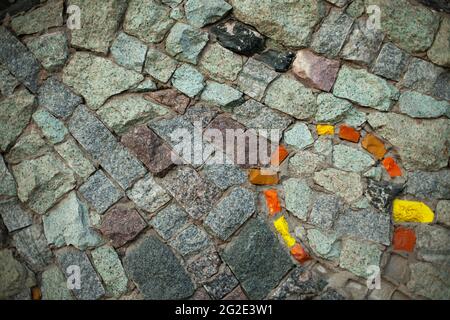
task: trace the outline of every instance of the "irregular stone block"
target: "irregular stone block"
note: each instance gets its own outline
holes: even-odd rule
[[[121,32],[114,41],[111,47],[111,53],[117,63],[125,68],[133,70],[137,72],[141,72],[146,56],[147,50],[147,46],[139,40],[135,38],[130,36],[123,32]]]
[[[205,249],[213,244],[208,235],[204,230],[195,225],[190,225],[185,229],[183,230],[174,237],[169,243],[172,247],[176,249],[181,255],[186,256],[194,254],[204,249]]]
[[[11,250],[7,249],[2,249],[4,250],[0,250],[0,261],[2,262],[0,265],[0,298],[3,299],[7,298],[19,293],[25,289],[29,290],[29,288],[35,285],[35,281],[34,276],[26,267],[14,258]]]
[[[239,283],[236,278],[227,266],[223,271],[218,273],[213,279],[207,282],[203,285],[207,292],[215,299],[219,299],[223,298],[226,294],[230,293]]]
[[[185,5],[185,9],[186,17],[190,24],[196,27],[200,28],[208,24],[214,23],[222,18],[226,13],[232,9],[232,6],[226,2],[222,0],[188,0]]]
[[[44,109],[38,109],[32,116],[34,121],[41,130],[44,135],[51,143],[55,144],[61,142],[68,133],[67,129],[64,125],[64,123],[56,118]]]
[[[416,234],[417,238],[416,247],[418,257],[422,260],[446,267],[450,267],[450,249],[448,248],[448,244],[450,240],[450,232],[444,227],[428,225],[424,224],[419,224],[416,229]]]
[[[173,59],[169,56],[153,48],[148,48],[145,64],[144,71],[156,79],[164,83],[166,83],[171,77],[177,66],[177,61]]]
[[[73,139],[69,139],[64,142],[55,146],[55,149],[58,153],[66,162],[71,169],[78,175],[82,178],[85,179],[91,175],[95,170],[95,168],[90,161],[86,158],[81,150]]]
[[[230,86],[216,82],[212,81],[208,81],[205,89],[201,95],[201,99],[203,100],[222,107],[231,109],[242,102],[242,98],[243,94],[239,91]]]
[[[379,266],[382,252],[377,245],[368,243],[368,242],[355,241],[351,239],[348,239],[343,242],[343,245],[340,257],[340,267],[344,268],[361,277],[367,278],[369,275],[368,267],[373,265],[375,266]]]
[[[432,47],[428,50],[427,54],[431,61],[436,64],[443,66],[450,67],[450,44],[448,40],[450,33],[450,19],[446,18],[443,18],[441,23],[440,28],[436,36]],[[447,9],[450,10],[450,8]]]
[[[333,162],[336,168],[346,171],[357,172],[361,172],[371,166],[375,164],[375,162],[370,155],[364,152],[354,148],[344,145],[335,145],[333,148]]]
[[[387,213],[387,211],[390,207],[393,200],[403,189],[403,185],[397,185],[389,183],[383,181],[381,182],[377,182],[371,179],[367,179],[367,189],[365,195],[373,206],[384,213]]]
[[[222,262],[216,251],[210,250],[206,250],[196,257],[192,258],[191,260],[187,262],[187,270],[194,275],[194,278],[198,281],[196,282],[202,283],[206,281],[219,272],[219,268]]]
[[[319,185],[323,187],[328,191],[333,192],[342,197],[348,202],[352,202],[358,199],[363,193],[363,188],[360,176],[357,173],[341,171],[333,168],[330,168],[314,173],[314,182]]]
[[[437,221],[445,225],[450,226],[450,200],[442,200],[437,203],[436,207]]]
[[[173,109],[177,112],[183,114],[189,103],[190,99],[176,90],[174,89],[166,89],[162,90],[159,90],[148,94],[144,97],[152,99],[161,104],[168,106]]]
[[[286,72],[289,68],[293,61],[295,57],[295,53],[289,51],[285,52],[278,51],[270,49],[254,57],[259,60],[272,67],[275,71],[280,72]]]
[[[133,187],[127,192],[127,196],[133,201],[135,202],[138,207],[148,212],[153,213],[165,204],[171,199],[170,195],[161,187],[157,183],[153,177],[149,173],[145,177],[135,183]]]
[[[446,300],[450,298],[450,277],[449,272],[441,268],[438,268],[429,263],[421,262],[410,264],[411,274],[411,278],[407,285],[408,289],[411,290],[417,294],[424,296],[430,299],[438,300]]]
[[[376,74],[392,80],[400,80],[409,58],[408,54],[391,43],[386,43],[382,48],[373,66],[372,71]]]
[[[230,164],[205,164],[201,172],[205,179],[213,183],[219,188],[224,191],[230,187],[234,185],[238,185],[243,184],[247,180],[247,176],[245,172],[237,166]]]
[[[184,64],[177,68],[177,69],[174,73],[172,79],[172,85],[180,91],[192,98],[198,94],[205,86],[204,82],[204,78],[202,74],[193,67],[187,64]]]
[[[334,195],[321,194],[316,197],[314,204],[313,204],[311,213],[309,217],[308,222],[319,227],[326,229],[330,229],[333,225],[335,220],[338,216],[342,209],[342,203],[339,198]]]
[[[23,209],[17,199],[11,199],[5,200],[0,201],[0,214],[2,218],[4,224],[10,233],[11,232],[27,227],[32,224],[32,218],[31,214]]]
[[[226,49],[217,43],[213,43],[205,49],[199,64],[200,68],[210,75],[211,78],[218,81],[225,80],[234,81],[237,77],[242,68],[243,64],[243,59],[240,55],[236,54],[231,51]]]
[[[284,140],[286,143],[299,149],[303,149],[313,144],[314,143],[314,139],[311,133],[306,124],[301,122],[297,122],[290,129],[285,132],[284,136]]]
[[[13,177],[6,166],[2,156],[0,154],[0,195],[3,196],[13,196],[17,194],[17,192],[15,182]]]
[[[289,158],[289,162],[288,169],[291,174],[296,175],[303,175],[310,174],[314,173],[324,160],[321,156],[315,154],[308,151],[299,151],[293,156]]]
[[[242,70],[239,75],[237,82],[238,88],[243,92],[249,96],[255,99],[260,101],[263,97],[264,94],[267,87],[278,75],[277,73],[263,63],[251,58],[250,57],[244,65]]]
[[[450,109],[450,104],[445,101],[438,101],[433,98],[414,91],[406,91],[401,94],[399,101],[399,106],[402,113],[406,114],[411,117],[416,118],[435,118],[439,117],[448,113]]]
[[[42,294],[42,300],[73,300],[73,296],[72,296],[70,291],[67,287],[67,282],[64,275],[56,265],[52,265],[51,267],[42,272],[42,278],[41,286]]]
[[[62,0],[51,0],[42,6],[28,12],[24,14],[20,15],[14,17],[11,22],[11,26],[17,35],[30,34],[37,33],[48,29],[52,27],[62,26],[63,22],[63,6],[64,4]]]
[[[166,49],[169,54],[177,59],[177,60],[194,64],[197,64],[199,55],[206,44],[208,40],[208,34],[200,30],[194,28],[189,25],[182,23],[178,22],[171,29],[169,34],[166,39]]]
[[[41,62],[44,68],[49,71],[56,71],[64,65],[69,56],[68,40],[65,32],[53,32],[55,33],[45,34],[38,37],[25,40],[26,45],[37,59]]]
[[[20,84],[16,79],[9,71],[7,68],[0,63],[0,93],[5,97],[9,96],[13,94],[16,87]]]
[[[323,258],[330,260],[337,260],[339,257],[341,249],[341,245],[338,240],[338,236],[336,233],[327,231],[328,232],[323,232],[318,229],[309,229],[307,232],[308,242],[310,246],[314,253]]]
[[[283,182],[283,186],[285,193],[285,200],[286,210],[290,211],[294,215],[301,220],[306,221],[310,207],[312,202],[313,192],[309,187],[305,180],[298,179],[294,178],[291,178]]]
[[[173,203],[158,212],[156,216],[150,221],[150,223],[160,236],[166,240],[170,238],[179,232],[188,221],[188,217],[185,211],[181,207],[174,203]]]
[[[402,86],[418,91],[422,93],[434,93],[435,89],[440,87],[438,79],[445,79],[445,70],[442,68],[433,64],[433,63],[417,58],[412,58],[409,64],[403,79]],[[441,78],[441,75],[444,75],[444,78]]]

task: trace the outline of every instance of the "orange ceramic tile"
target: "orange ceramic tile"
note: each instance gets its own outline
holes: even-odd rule
[[[273,185],[278,184],[279,180],[278,173],[265,169],[250,169],[249,176],[249,180],[252,184],[257,185]]]
[[[289,153],[283,145],[279,145],[276,151],[272,154],[271,159],[271,165],[274,166],[278,166],[285,160]]]
[[[394,250],[412,252],[414,249],[416,241],[416,236],[414,231],[415,230],[402,227],[399,227],[395,229],[393,242]]]
[[[267,206],[269,211],[269,215],[272,216],[282,211],[281,206],[278,197],[277,191],[274,189],[268,189],[270,190],[265,190],[264,193],[266,201]]]
[[[401,169],[400,168],[392,157],[386,157],[382,162],[382,163],[386,170],[389,174],[391,178],[397,177],[402,175]]]
[[[299,243],[296,243],[290,250],[291,255],[295,258],[298,262],[303,263],[310,259],[309,255]]]
[[[360,134],[358,131],[351,127],[345,125],[341,125],[339,129],[339,136],[341,139],[357,143],[358,142],[360,138]]]
[[[42,296],[40,288],[35,286],[31,288],[31,292],[32,300],[41,300]]]
[[[361,143],[362,147],[372,154],[379,160],[383,159],[383,158],[387,151],[383,142],[373,134],[367,134],[363,139]]]

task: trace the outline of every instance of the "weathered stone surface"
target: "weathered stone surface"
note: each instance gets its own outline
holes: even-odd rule
[[[227,108],[232,108],[241,102],[243,94],[239,91],[230,86],[216,82],[212,81],[207,81],[206,87],[201,95],[201,99],[216,105]]]
[[[290,211],[294,215],[305,222],[312,202],[313,192],[309,187],[305,180],[298,179],[294,178],[291,178],[283,182],[283,186],[285,194],[285,202],[286,210]]]
[[[95,168],[92,164],[83,154],[81,150],[73,139],[69,139],[64,142],[55,146],[55,149],[58,153],[66,162],[71,169],[79,176],[84,179],[90,176],[95,170]]]
[[[24,160],[38,157],[43,155],[47,153],[51,150],[50,144],[45,141],[39,129],[34,125],[30,125],[24,132],[17,140],[14,146],[10,150],[6,157],[7,161],[13,164],[18,163]],[[4,187],[8,187],[8,183],[5,179],[5,183]],[[8,175],[4,176],[7,177]]]
[[[289,158],[289,164],[288,168],[290,173],[294,175],[305,175],[309,174],[314,173],[319,166],[320,166],[324,159],[322,157],[308,151],[299,151],[293,156]]]
[[[129,2],[123,26],[125,32],[138,38],[146,43],[157,43],[162,41],[165,35],[172,26],[174,22],[169,16],[170,11],[169,8],[161,4],[155,0],[133,0]]]
[[[84,106],[79,106],[70,120],[69,125],[69,130],[78,142],[92,155],[95,160],[99,161],[103,168],[118,182],[120,186],[126,189],[132,185],[132,183],[145,174],[145,169],[137,159],[121,145],[117,143],[116,139],[108,129]]]
[[[270,49],[260,54],[255,57],[256,59],[261,61],[268,65],[278,72],[286,72],[289,68],[293,61],[295,57],[295,53],[289,51],[283,52]]]
[[[445,71],[441,73],[440,73],[433,87],[432,92],[433,95],[441,99],[443,99],[450,100],[450,71]],[[447,114],[447,117],[449,117],[449,114]]]
[[[177,60],[194,64],[197,64],[198,56],[206,44],[208,40],[208,34],[200,30],[196,29],[189,25],[182,23],[177,22],[172,28],[166,40],[166,49],[169,54],[177,59]]]
[[[147,46],[139,40],[135,38],[130,36],[123,32],[120,32],[112,44],[111,49],[111,53],[114,58],[116,63],[128,69],[135,70],[133,71],[141,72],[146,56],[147,50]]]
[[[432,44],[434,36],[439,26],[439,19],[436,18],[436,14],[424,7],[412,5],[407,0],[401,0],[395,3],[388,0],[366,0],[366,5],[377,5],[380,9],[381,15],[380,19],[385,22],[381,24],[381,28],[393,42],[397,44],[403,49],[411,53],[422,52],[429,48]]]
[[[176,249],[180,254],[184,256],[188,256],[197,253],[202,250],[205,249],[213,244],[208,235],[203,229],[195,225],[191,224],[186,228],[176,235],[169,243],[172,247]]]
[[[374,210],[366,209],[367,210],[355,211],[349,210],[344,214],[340,214],[336,222],[335,229],[340,235],[352,236],[384,244],[389,246],[391,235],[390,216],[385,214],[380,214]]]
[[[287,115],[277,112],[254,100],[250,99],[233,109],[233,118],[241,123],[250,129],[260,130],[259,134],[266,137],[274,142],[278,142],[282,132],[292,123],[292,119]],[[280,135],[274,139],[268,132],[264,132],[263,130],[279,130]]]
[[[136,155],[139,160],[142,161],[152,174],[157,175],[163,174],[173,166],[172,156],[172,152],[166,143],[145,125],[141,125],[133,129],[126,134],[122,136],[121,142]]]
[[[409,64],[402,83],[403,86],[423,93],[434,93],[435,87],[441,75],[445,75],[444,69],[435,65],[430,62],[417,58],[412,58],[410,64]]]
[[[22,15],[19,15],[13,18],[11,22],[11,26],[15,33],[19,35],[37,33],[48,29],[54,27],[61,26],[63,23],[63,5],[64,5],[62,0],[51,0],[42,6],[26,13]]]
[[[102,106],[105,101],[113,95],[117,94],[130,88],[137,84],[143,80],[143,76],[135,72],[116,65],[109,60],[94,55],[90,53],[82,52],[76,52],[63,70],[63,82],[67,84],[84,97],[90,108],[97,109]]]
[[[300,47],[308,45],[314,27],[321,19],[325,14],[326,9],[323,1],[314,1],[310,0],[290,2],[282,1],[273,1],[267,0],[256,2],[249,0],[233,0],[231,3],[233,7],[233,14],[240,20],[254,26],[263,33],[286,46]]]
[[[42,214],[47,210],[65,193],[73,188],[75,184],[75,180],[71,171],[59,160],[53,154],[48,154],[36,159],[30,160],[26,160],[17,165],[13,166],[13,173],[18,186],[18,196],[21,201],[28,204],[30,208],[39,213]]]
[[[219,188],[224,191],[230,187],[234,185],[239,185],[245,183],[247,180],[247,176],[245,172],[237,166],[232,164],[206,164],[203,168],[201,172],[205,179],[215,184]]]
[[[450,4],[445,0],[419,0],[419,2],[434,9],[438,11],[450,13]]]
[[[384,36],[383,31],[368,25],[367,19],[359,19],[356,23],[351,34],[350,33],[349,39],[342,50],[341,55],[344,59],[368,65],[370,65],[376,57],[382,43]]]
[[[375,164],[375,162],[369,154],[365,152],[355,148],[353,148],[342,144],[334,146],[333,151],[333,162],[336,168],[346,171],[357,172],[361,172],[371,166]]]
[[[178,91],[174,89],[166,89],[162,90],[159,90],[148,94],[144,97],[152,99],[161,104],[166,105],[173,109],[177,112],[183,114],[185,110],[189,103],[190,99]]]
[[[319,30],[314,35],[311,47],[315,52],[331,57],[336,57],[339,53],[345,42],[353,24],[353,18],[339,10],[333,9],[323,22]]]
[[[293,127],[286,131],[284,135],[284,139],[286,143],[295,147],[299,149],[303,149],[313,144],[314,143],[314,139],[311,133],[306,124],[301,122],[296,122]]]
[[[103,172],[104,171],[99,170],[86,181],[79,189],[80,192],[90,205],[95,209],[97,213],[101,214],[105,212],[105,211],[122,197],[122,191],[112,183],[109,179]]]
[[[330,229],[333,225],[335,220],[338,216],[342,209],[342,202],[336,195],[321,194],[316,197],[314,204],[313,204],[311,213],[309,217],[308,222],[321,228],[326,229]]]
[[[339,97],[351,100],[361,105],[383,111],[388,111],[393,103],[392,100],[396,100],[399,92],[394,86],[383,79],[367,72],[363,69],[355,69],[344,65],[340,70],[333,90],[333,94]]]
[[[132,209],[125,205],[116,205],[107,212],[102,218],[100,229],[103,234],[110,239],[111,243],[114,247],[119,247],[123,245],[127,242],[135,238],[147,225],[144,220],[135,209]]]
[[[163,53],[158,50],[153,48],[149,48],[146,57],[144,71],[156,79],[164,83],[166,83],[171,77],[177,66],[177,62],[169,56]]]
[[[200,126],[205,129],[211,121],[216,117],[219,112],[219,109],[206,103],[201,102],[189,107],[185,113],[183,117],[191,122],[194,126]]]
[[[71,90],[54,77],[50,77],[52,78],[47,79],[39,89],[38,94],[38,99],[39,105],[45,108],[57,117],[65,119],[71,115],[73,111],[82,101],[81,97],[78,96]]]
[[[350,239],[348,239],[343,242],[343,245],[340,257],[340,267],[348,270],[354,273],[359,276],[367,278],[369,275],[367,271],[367,268],[372,265],[379,266],[382,252],[377,245],[366,242],[357,241]]]
[[[165,191],[165,190],[158,185],[153,177],[148,173],[144,178],[135,183],[132,189],[127,192],[127,196],[133,201],[135,202],[138,207],[151,213],[155,212],[158,209],[168,202],[172,198]]]
[[[155,82],[151,79],[150,78],[146,78],[140,83],[136,86],[134,88],[130,89],[131,92],[138,93],[143,93],[157,90],[157,86]]]
[[[317,108],[316,99],[310,88],[307,88],[291,77],[284,75],[282,75],[270,85],[266,93],[265,102],[269,107],[276,109],[293,116],[298,119],[303,120],[312,117],[315,113]]]
[[[305,300],[310,299],[320,293],[324,289],[327,284],[327,281],[316,273],[306,269],[303,267],[296,267],[290,274],[275,291],[270,297],[271,299],[282,300],[280,299],[295,300]]]
[[[243,227],[238,237],[228,244],[221,256],[230,267],[251,299],[261,299],[267,296],[270,291],[276,286],[281,279],[292,267],[292,263],[288,254],[284,251],[273,232],[270,230],[265,222],[259,219],[253,219]]]
[[[263,63],[254,59],[249,58],[244,65],[242,70],[239,75],[237,82],[238,88],[243,92],[249,96],[257,100],[261,100],[264,94],[267,87],[278,75],[277,73]]]
[[[19,84],[19,83],[14,76],[10,73],[8,69],[0,63],[0,92],[4,97],[9,96],[13,94],[15,89]]]
[[[347,113],[344,119],[343,118],[343,123],[356,128],[361,126],[366,122],[366,118],[367,114],[353,107]]]
[[[445,225],[450,226],[450,200],[442,200],[438,202],[436,207],[437,221]]]
[[[11,232],[27,227],[32,224],[32,219],[31,214],[23,209],[17,199],[11,199],[7,200],[2,200],[0,203],[0,214],[2,218],[4,224],[10,233]]]
[[[222,263],[219,256],[216,251],[210,250],[206,250],[200,254],[196,257],[192,258],[187,264],[187,270],[194,275],[197,282],[203,283],[209,279],[219,271],[219,268]]]
[[[403,166],[408,170],[436,170],[447,166],[449,156],[447,148],[445,146],[450,136],[450,124],[448,120],[441,119],[433,120],[423,120],[419,123],[409,117],[392,113],[387,114],[381,113],[371,113],[368,117],[369,124],[375,129],[377,134],[387,140],[396,147],[402,160]]]
[[[218,273],[213,279],[205,283],[204,287],[209,294],[215,299],[219,299],[223,298],[226,294],[230,293],[239,283],[236,278],[227,266],[223,271]]]
[[[56,265],[52,265],[51,267],[45,270],[42,274],[41,290],[42,292],[42,300],[73,300],[72,296],[69,289],[67,287],[67,282],[64,275]]]
[[[418,118],[436,118],[446,114],[450,111],[450,104],[445,101],[439,101],[429,96],[413,91],[406,91],[401,94],[399,101],[399,106],[402,113],[406,114],[411,117]]]
[[[211,23],[213,23],[221,19],[226,13],[232,9],[231,5],[226,2],[222,0],[188,0],[185,5],[185,9],[186,17],[190,24],[194,26],[199,28]]]
[[[188,217],[185,211],[179,206],[175,203],[174,203],[159,211],[158,214],[149,222],[162,238],[163,237],[166,240],[170,238],[179,232],[188,221]]]
[[[331,140],[326,137],[328,136],[322,136],[317,139],[314,144],[314,152],[325,157],[327,157],[331,155],[332,153],[333,145]]]
[[[450,267],[450,249],[448,248],[448,244],[450,240],[450,231],[444,227],[428,225],[424,224],[419,224],[416,229],[416,238],[417,236],[416,248],[419,259],[436,264],[440,264],[444,267]]]
[[[7,298],[19,293],[23,290],[32,287],[35,283],[34,277],[30,271],[22,264],[14,258],[11,250],[7,249],[2,249],[4,250],[0,250],[0,261],[3,263],[0,263],[0,298],[3,299]]]
[[[219,24],[218,24],[211,28],[211,32],[217,37],[217,39],[222,46],[240,54],[251,55],[264,49],[264,37],[260,33],[248,26],[238,21],[230,20]]]
[[[216,236],[223,240],[227,240],[256,210],[256,195],[249,190],[241,187],[237,187],[231,191],[229,195],[219,202],[216,206],[207,216],[204,222],[205,226],[209,228]]]
[[[201,69],[210,75],[211,78],[218,81],[227,80],[234,81],[237,77],[242,68],[243,64],[243,59],[240,55],[236,54],[217,43],[213,43],[205,49],[199,64]]]
[[[336,123],[342,120],[348,115],[348,111],[352,109],[352,104],[346,100],[337,98],[333,95],[328,93],[322,93],[317,96],[317,100],[318,108],[315,118],[316,122],[323,123]]]
[[[435,38],[433,45],[427,53],[428,56],[433,63],[443,66],[450,67],[450,41],[448,40],[450,36],[450,19],[447,17],[443,17],[441,23],[440,28]]]
[[[168,110],[164,107],[146,99],[142,95],[126,94],[111,99],[100,108],[97,113],[107,126],[119,135],[125,132],[132,126],[144,123],[154,118],[168,114]]]
[[[0,43],[2,44],[0,47],[0,61],[11,73],[18,80],[24,84],[28,89],[34,93],[37,92],[39,79],[40,66],[38,61],[26,47],[4,27],[0,25]]]
[[[337,241],[338,237],[336,233],[327,231],[328,232],[323,232],[318,229],[308,229],[307,234],[308,242],[310,246],[314,253],[323,258],[330,260],[335,260],[339,258],[341,248],[341,244]]]
[[[330,91],[335,82],[340,65],[340,62],[336,60],[332,60],[316,55],[308,50],[299,50],[293,64],[293,71],[296,76],[312,87],[325,91]]]
[[[4,151],[20,134],[30,120],[33,109],[35,98],[25,89],[23,89],[18,91],[14,94],[0,101],[0,123],[2,124],[0,127],[0,150]]]
[[[358,199],[363,193],[363,188],[360,176],[356,173],[343,171],[331,168],[330,168],[314,173],[314,179],[315,183],[323,187],[328,191],[333,192],[342,197],[348,202],[352,202]]]
[[[173,75],[172,82],[173,86],[191,98],[197,95],[205,86],[204,82],[204,78],[202,74],[189,64],[183,64],[175,71]]]
[[[57,251],[56,254],[58,261],[64,271],[70,266],[76,265],[80,267],[80,273],[82,276],[82,284],[80,289],[73,289],[72,292],[78,300],[95,300],[101,298],[105,294],[105,290],[100,280],[91,264],[87,255],[82,251],[70,247],[66,247]]]
[[[447,270],[440,268],[438,268],[429,263],[419,262],[410,264],[411,274],[411,279],[406,286],[415,293],[431,299],[440,300],[448,300],[450,297],[450,276]]]
[[[86,204],[80,201],[74,191],[70,193],[59,203],[49,211],[48,215],[44,216],[43,219],[44,230],[48,243],[60,247],[67,245],[73,245],[81,250],[99,245],[102,241],[99,235],[90,227],[89,214]]]
[[[141,293],[143,294],[145,299],[153,299],[157,300],[164,299],[182,299],[191,296],[194,292],[194,285],[184,269],[169,247],[163,243],[154,236],[146,236],[134,246],[128,248],[124,260],[124,266],[127,274],[136,284]]]
[[[386,43],[382,48],[379,55],[374,64],[372,71],[376,74],[385,77],[385,78],[398,81],[403,73],[409,58],[406,52],[398,48],[392,43]]]
[[[50,71],[55,71],[62,67],[65,63],[68,58],[69,54],[68,41],[67,36],[65,32],[56,32],[47,34],[34,38],[29,39],[25,41],[26,45],[37,59],[41,62],[44,68]]]
[[[36,225],[36,224],[19,231],[12,236],[14,245],[20,254],[29,264],[34,270],[41,270],[51,263],[53,256],[52,252],[50,250],[47,246],[47,241],[44,235],[43,230],[41,225]]]
[[[383,182],[377,182],[371,179],[367,179],[367,189],[365,193],[366,197],[375,208],[383,212],[383,213],[387,213],[387,211],[390,207],[391,203],[396,196],[403,190],[403,185],[397,185],[382,181]]]
[[[56,118],[44,109],[38,109],[32,116],[34,121],[41,130],[43,134],[51,143],[55,144],[61,142],[64,138],[68,132],[66,126],[65,128],[64,123]]]
[[[96,249],[91,252],[94,266],[97,271],[100,275],[104,282],[106,291],[106,295],[111,296],[115,298],[119,297],[127,291],[127,286],[128,280],[126,276],[120,260],[117,254],[112,247],[106,245]]]
[[[17,194],[16,186],[12,174],[11,174],[6,166],[2,156],[0,156],[0,195],[3,196],[13,196]]]

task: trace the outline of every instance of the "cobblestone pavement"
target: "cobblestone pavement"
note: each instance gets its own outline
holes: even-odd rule
[[[1,6],[0,49],[0,298],[20,299],[450,299],[450,171],[448,167],[450,140],[450,12],[447,1],[371,0],[50,0],[46,1],[17,1],[9,10]],[[194,139],[201,132],[225,133],[228,128],[270,144],[271,165],[263,161],[250,163],[251,151],[245,152],[245,163],[238,162],[217,138]],[[180,140],[192,140],[201,156],[180,150]],[[225,165],[210,160],[218,155],[230,158]],[[278,138],[258,129],[279,130],[283,135]],[[201,155],[208,149],[210,158]]]

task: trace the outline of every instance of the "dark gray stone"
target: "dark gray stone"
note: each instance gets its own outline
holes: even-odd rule
[[[384,213],[388,213],[388,209],[390,208],[391,203],[396,196],[403,190],[403,185],[394,185],[394,184],[382,181],[380,182],[371,179],[367,179],[367,189],[365,195],[373,206]]]
[[[432,198],[437,199],[450,199],[450,170],[441,170],[443,171],[432,172],[418,171],[412,172],[408,174],[408,180],[406,186],[406,192],[417,197],[420,197],[424,199],[428,199]]]
[[[4,223],[10,233],[11,232],[29,226],[32,222],[32,218],[30,213],[22,208],[18,200],[14,198],[8,200],[0,201],[0,214]]]
[[[80,289],[73,289],[72,292],[79,300],[96,300],[100,298],[105,294],[105,290],[88,257],[83,251],[80,251],[72,247],[67,247],[57,251],[56,256],[66,276],[70,279],[71,273],[66,273],[69,266],[79,266],[81,278],[81,285]]]
[[[183,299],[191,296],[194,292],[194,285],[178,260],[168,246],[163,243],[154,236],[146,236],[134,246],[128,248],[124,260],[124,267],[128,277],[134,281],[145,299],[163,300],[166,299]]]
[[[253,219],[246,224],[237,238],[227,245],[221,256],[230,267],[251,299],[261,299],[267,296],[270,291],[278,284],[281,279],[291,268],[293,264],[289,256],[279,242],[274,233],[270,230],[265,222],[259,219]]]
[[[449,71],[445,71],[440,74],[437,78],[432,90],[432,94],[437,97],[443,99],[450,100],[450,73]]]
[[[201,252],[198,256],[191,259],[187,264],[187,269],[194,277],[197,282],[202,283],[209,279],[218,272],[221,264],[222,263],[216,251],[208,249],[210,250]]]
[[[375,74],[382,76],[389,79],[398,81],[400,78],[406,66],[408,59],[408,54],[391,43],[386,43],[382,48],[378,57],[375,62],[374,66],[372,70]]]
[[[316,198],[308,221],[312,224],[317,226],[321,228],[329,229],[333,226],[334,222],[341,210],[342,203],[337,196],[333,195],[324,194],[320,194]]]
[[[79,191],[88,202],[96,211],[97,213],[102,214],[122,197],[122,193],[119,188],[116,187],[100,169],[94,174],[80,187]]]
[[[233,164],[207,164],[202,168],[202,173],[206,180],[210,181],[222,190],[225,190],[231,186],[235,185],[239,185],[247,181],[247,174],[241,169],[237,166]]]
[[[450,13],[450,2],[449,4],[448,0],[419,0],[419,2],[436,10],[441,11],[446,11],[444,12]]]
[[[74,110],[78,105],[82,103],[82,98],[78,96],[68,87],[58,80],[53,77],[46,80],[39,89],[38,94],[38,99],[39,105],[47,109],[54,115],[61,118],[65,119],[71,115]]]
[[[186,213],[180,206],[174,203],[159,211],[158,213],[150,222],[150,223],[160,236],[167,240],[180,231],[183,226],[187,223],[188,217]]]
[[[177,235],[175,237],[169,244],[178,251],[181,255],[186,256],[196,253],[208,247],[213,245],[213,244],[208,235],[203,229],[195,225],[191,224]]]
[[[214,277],[212,280],[204,284],[204,287],[211,297],[215,299],[220,299],[232,291],[239,283],[236,278],[228,267],[225,267],[225,269]]]
[[[35,94],[38,90],[39,84],[39,79],[40,65],[36,58],[32,54],[15,36],[4,27],[0,25],[0,62],[21,82],[31,91]]]
[[[261,61],[270,66],[278,72],[286,72],[289,68],[293,61],[295,57],[295,53],[289,51],[283,52],[270,49],[266,51],[255,57],[256,59]]]

